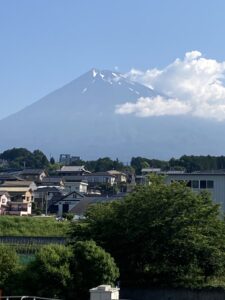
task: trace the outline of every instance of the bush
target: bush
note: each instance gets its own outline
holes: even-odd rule
[[[114,259],[93,241],[81,241],[74,244],[73,249],[73,255],[74,257],[72,263],[72,272],[74,276],[74,282],[75,298],[80,299],[88,299],[89,289],[97,286],[101,284],[109,284],[114,285],[116,280],[119,276],[119,271],[114,261]]]

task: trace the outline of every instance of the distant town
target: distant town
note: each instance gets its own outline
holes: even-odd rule
[[[75,219],[80,219],[84,218],[85,212],[91,204],[123,199],[124,196],[134,190],[135,186],[149,184],[149,174],[156,174],[165,176],[165,182],[168,184],[175,181],[183,182],[195,192],[207,191],[211,194],[213,201],[219,204],[225,212],[225,157],[205,156],[183,156],[177,160],[173,158],[168,161],[164,161],[139,157],[133,157],[129,165],[125,165],[117,159],[113,160],[107,157],[99,159],[95,161],[84,161],[80,157],[69,154],[61,154],[57,161],[52,157],[48,160],[44,153],[39,150],[32,151],[22,148],[14,148],[0,153],[0,215],[26,216],[37,215],[54,215],[61,219],[69,214]]]

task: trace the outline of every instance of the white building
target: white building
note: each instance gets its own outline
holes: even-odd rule
[[[116,176],[114,175],[112,175],[108,172],[94,172],[96,173],[87,174],[83,176],[87,182],[91,185],[96,184],[110,184],[108,185],[113,186],[116,182]]]
[[[211,194],[213,201],[221,205],[222,210],[225,211],[225,171],[208,171],[204,172],[184,173],[181,172],[179,173],[170,172],[164,173],[166,183],[171,183],[175,181],[180,181],[186,182],[187,186],[190,187],[193,191],[198,192],[207,191]]]
[[[67,176],[63,177],[64,182],[65,192],[69,193],[75,191],[83,194],[87,193],[87,189],[88,185],[87,181],[78,176]]]

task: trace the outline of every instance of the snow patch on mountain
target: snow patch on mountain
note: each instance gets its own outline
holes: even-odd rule
[[[95,77],[96,77],[98,73],[99,72],[94,71],[96,70],[94,68],[92,72],[94,78]]]

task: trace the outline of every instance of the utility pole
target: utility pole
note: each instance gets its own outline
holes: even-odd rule
[[[48,205],[46,204],[48,204],[48,200],[46,196],[46,192],[45,194],[45,215],[47,216],[48,209]]]

